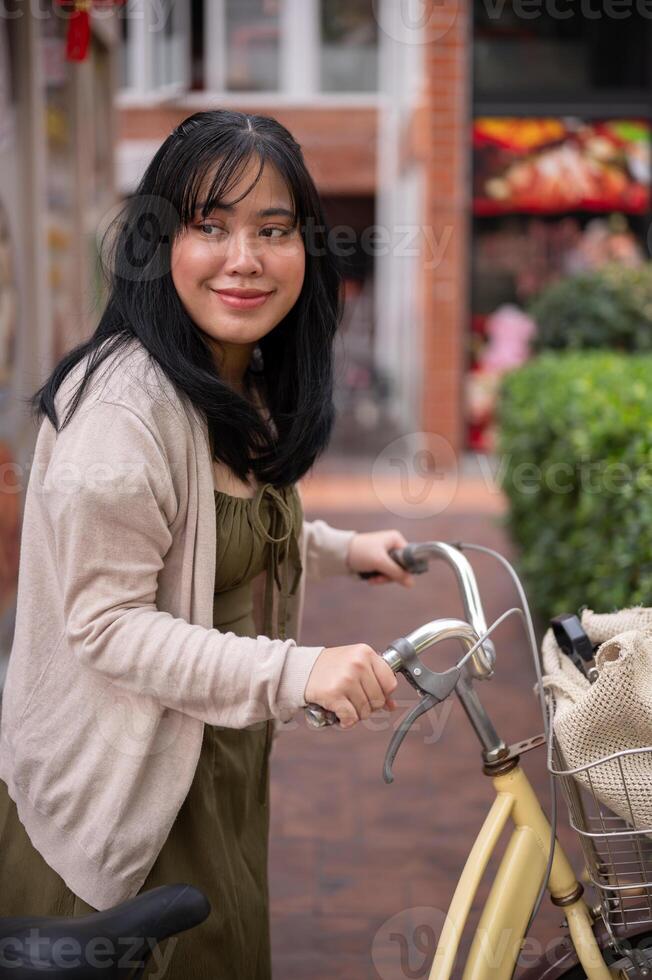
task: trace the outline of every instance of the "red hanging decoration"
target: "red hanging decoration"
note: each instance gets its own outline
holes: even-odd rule
[[[67,60],[76,61],[83,61],[87,54],[90,36],[90,24],[89,3],[78,4],[70,17],[67,36],[66,55]]]
[[[90,14],[92,6],[103,7],[112,5],[117,6],[124,4],[125,0],[58,0],[59,5],[63,7],[72,8],[69,20],[66,44],[66,59],[70,61],[81,61],[85,60],[88,50],[90,39]]]

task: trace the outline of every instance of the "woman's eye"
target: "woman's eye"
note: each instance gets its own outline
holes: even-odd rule
[[[265,233],[270,232],[277,232],[279,233],[277,237],[283,237],[291,233],[291,229],[279,227],[270,227],[262,229],[262,233],[267,237],[272,237],[271,235],[267,236]]]
[[[281,227],[268,227],[261,230],[262,235],[271,239],[284,237],[292,233],[292,229]],[[221,227],[205,223],[201,223],[196,226],[202,233],[208,237],[218,237],[218,233],[226,233],[226,229]]]
[[[220,228],[216,225],[208,225],[203,223],[195,226],[199,232],[200,231],[209,238],[214,238],[217,237],[211,233],[217,231],[224,231],[224,229]]]
[[[208,237],[217,237],[210,233],[214,231],[218,232],[225,230],[218,226],[202,223],[197,226],[202,232],[208,235]]]

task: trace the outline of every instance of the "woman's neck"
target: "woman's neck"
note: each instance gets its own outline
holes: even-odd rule
[[[254,347],[253,343],[238,346],[222,344],[216,349],[215,358],[217,370],[221,379],[241,395],[247,396],[248,372]]]

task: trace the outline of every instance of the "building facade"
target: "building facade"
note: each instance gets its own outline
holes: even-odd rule
[[[292,132],[302,148],[320,192],[345,277],[345,316],[337,352],[337,398],[340,422],[332,443],[335,452],[377,452],[391,433],[421,428],[422,396],[418,386],[423,309],[419,306],[424,163],[417,158],[420,136],[416,111],[423,89],[424,29],[418,28],[418,40],[395,13],[394,0],[178,0],[172,5],[130,4],[130,16],[124,19],[120,92],[117,101],[119,117],[118,177],[120,192],[130,194],[160,142],[187,114],[211,107],[227,107],[274,116]]]
[[[163,5],[157,26],[151,4],[138,25],[127,25],[120,97],[120,173],[122,190],[128,193],[160,140],[189,112],[210,106],[228,106],[275,115],[302,144],[337,236],[354,235],[344,248],[347,307],[341,347],[338,399],[342,421],[333,448],[375,456],[399,433],[412,433],[412,449],[435,447],[441,459],[422,453],[429,465],[446,465],[464,451],[494,449],[493,411],[500,378],[526,356],[533,328],[527,305],[548,282],[610,259],[639,264],[649,256],[652,17],[646,3],[546,0],[195,0]]]
[[[5,3],[0,21],[0,488],[0,689],[13,633],[22,507],[37,431],[25,400],[37,390],[60,356],[86,336],[96,321],[103,294],[98,265],[97,227],[116,200],[113,159],[115,132],[113,101],[116,44],[118,40],[117,22],[109,16],[93,16],[89,51],[83,63],[66,60],[68,14],[56,4],[41,3],[37,12],[30,5]]]

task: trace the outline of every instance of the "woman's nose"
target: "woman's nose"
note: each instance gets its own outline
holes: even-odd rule
[[[242,234],[229,236],[225,261],[227,271],[243,274],[250,274],[262,271],[262,261],[260,243],[257,238],[243,232]]]

